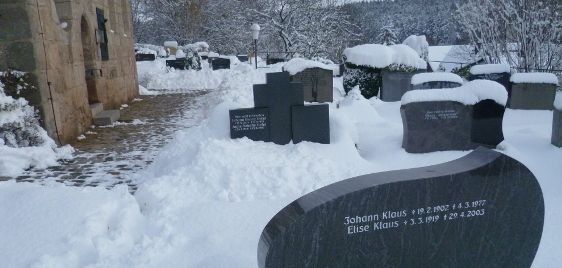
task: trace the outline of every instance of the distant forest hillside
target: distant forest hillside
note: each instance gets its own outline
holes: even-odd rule
[[[383,29],[391,29],[396,36],[398,43],[400,43],[406,38],[411,35],[425,35],[430,45],[444,45],[463,44],[468,43],[468,38],[460,31],[455,19],[456,4],[463,2],[460,0],[384,0],[380,1],[369,1],[357,2],[346,4],[343,8],[350,18],[351,22],[359,26],[361,33],[361,40],[357,43],[381,43],[377,38],[382,33]]]

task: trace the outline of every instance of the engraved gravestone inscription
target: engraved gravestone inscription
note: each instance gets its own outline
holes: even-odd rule
[[[463,158],[433,166],[371,174],[353,178],[332,184],[303,196],[290,204],[277,213],[264,228],[258,244],[258,264],[259,268],[346,267],[385,267],[405,268],[418,267],[496,267],[527,268],[531,266],[541,240],[544,218],[544,202],[540,186],[531,171],[518,161],[498,152],[483,148],[478,148]]]
[[[231,138],[238,138],[247,137],[252,140],[259,141],[270,141],[269,124],[269,114],[267,108],[259,108],[255,109],[250,108],[244,109],[230,110],[230,128]]]

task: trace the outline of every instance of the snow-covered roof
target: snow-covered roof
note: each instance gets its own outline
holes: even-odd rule
[[[165,41],[164,44],[165,47],[172,47],[177,48],[178,46],[178,42],[176,41]]]
[[[481,65],[476,65],[472,67],[471,66],[470,72],[471,74],[476,75],[482,74],[501,73],[510,73],[510,65],[508,64],[485,64]]]
[[[554,106],[557,110],[561,110],[562,112],[562,92],[557,92],[554,103]]]
[[[549,73],[516,73],[511,76],[510,81],[514,83],[536,83],[553,84],[558,85],[558,79],[555,74]]]
[[[451,73],[438,72],[434,72],[432,73],[422,73],[416,74],[412,77],[411,82],[412,85],[418,85],[429,82],[436,81],[450,82],[454,82],[458,83],[462,85],[463,83],[463,79],[459,76],[455,74]]]
[[[365,45],[360,45],[350,48],[345,48],[344,53],[347,62],[360,66],[367,66],[375,68],[385,68],[393,64],[409,66],[418,69],[426,69],[427,65],[425,61],[419,57],[416,51],[408,46],[403,44],[388,46],[377,44],[363,44]]]
[[[401,104],[404,105],[415,102],[444,101],[454,101],[459,102],[465,105],[473,105],[480,101],[487,99],[491,99],[501,105],[506,106],[508,94],[505,88],[500,84],[494,81],[486,80],[476,80],[469,82],[458,88],[442,89],[434,89],[414,90],[406,92],[401,99]]]
[[[284,70],[290,73],[290,75],[294,75],[306,69],[311,68],[319,68],[329,70],[330,70],[334,69],[320,62],[316,61],[308,60],[300,58],[293,58],[283,65],[283,70]]]

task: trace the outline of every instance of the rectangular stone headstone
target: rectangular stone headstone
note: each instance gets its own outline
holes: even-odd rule
[[[426,72],[426,70],[419,70],[414,72],[392,71],[386,70],[382,70],[382,85],[380,95],[381,100],[389,102],[396,101],[400,101],[402,97],[406,92],[410,90],[412,76],[418,73]]]
[[[515,109],[540,110],[552,110],[555,97],[556,93],[556,84],[532,83],[526,83],[516,84],[514,83],[511,87],[511,93],[510,108]]]
[[[471,141],[476,144],[482,146],[494,148],[504,140],[503,129],[503,119],[505,111],[505,107],[490,99],[485,99],[473,105],[473,110],[471,130]]]
[[[412,90],[423,89],[430,89],[449,88],[454,88],[462,86],[461,84],[455,82],[447,81],[430,81],[432,82],[428,82],[417,85],[411,85]]]
[[[187,69],[187,59],[177,59],[175,60],[166,60],[166,67],[171,68],[183,70]]]
[[[248,55],[238,55],[236,56],[240,62],[246,62],[250,59],[248,59]]]
[[[299,82],[303,84],[304,100],[308,102],[317,102],[321,103],[333,101],[333,71],[320,68],[308,68],[292,76],[291,77],[291,82]]]
[[[558,110],[559,109],[554,109],[553,112],[553,116],[552,135],[551,140],[552,144],[558,147],[562,147],[562,111]]]
[[[508,93],[508,107],[510,107],[510,102],[512,93],[510,80],[511,74],[508,72],[505,72],[501,73],[490,73],[474,74],[470,74],[468,80],[471,81],[479,79],[495,81],[503,85],[506,89]]]
[[[403,141],[402,146],[408,153],[423,153],[439,151],[456,150],[469,150],[478,147],[471,142],[472,107],[453,101],[432,101],[430,102],[416,102],[402,105],[400,109],[403,123]]]
[[[232,139],[237,138],[247,137],[252,140],[270,142],[269,116],[269,112],[268,108],[249,108],[245,109],[229,110],[230,122],[230,133]]]
[[[302,141],[307,141],[325,144],[330,144],[329,112],[329,107],[326,103],[322,105],[294,106],[292,108],[292,115],[293,143],[298,143]]]
[[[457,268],[492,267],[529,268],[532,264],[540,243],[544,220],[544,201],[540,185],[529,169],[514,159],[489,149],[479,148],[462,158],[449,162],[433,166],[371,174],[353,178],[332,184],[301,197],[284,208],[272,218],[263,231],[258,244],[258,267],[263,268],[390,267],[401,268],[424,267],[453,267]]]
[[[216,58],[211,61],[212,66],[213,70],[224,69],[230,69],[230,59],[222,58]]]

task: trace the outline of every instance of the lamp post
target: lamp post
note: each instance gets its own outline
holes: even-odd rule
[[[260,30],[260,26],[256,23],[254,23],[251,27],[252,36],[254,41],[254,47],[255,65],[256,70],[257,68],[257,42],[259,35]]]

